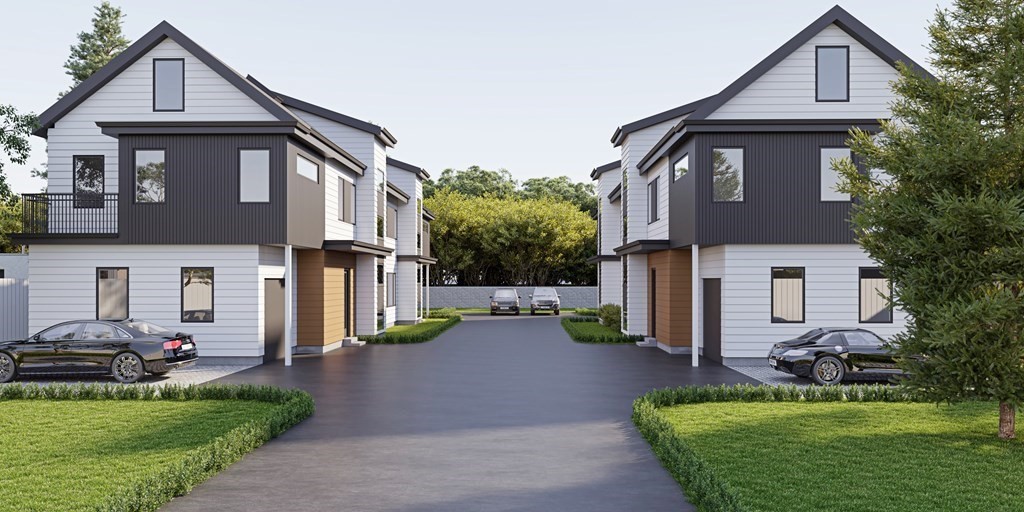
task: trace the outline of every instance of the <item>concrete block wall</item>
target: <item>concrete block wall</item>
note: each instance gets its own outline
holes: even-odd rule
[[[431,286],[430,291],[430,308],[434,309],[447,307],[468,308],[488,308],[490,302],[489,298],[498,287],[442,286]],[[597,287],[591,286],[553,286],[561,296],[561,308],[597,308]],[[533,293],[534,287],[516,287],[521,299],[521,307],[528,310],[529,304],[529,295]]]

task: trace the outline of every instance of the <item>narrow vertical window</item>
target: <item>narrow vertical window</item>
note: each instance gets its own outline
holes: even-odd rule
[[[860,323],[893,323],[893,318],[892,308],[889,302],[891,295],[891,284],[879,268],[859,268],[859,301],[860,305],[859,318]]]
[[[296,155],[296,168],[297,174],[317,183],[319,182],[319,165],[316,163],[300,155]]]
[[[712,171],[713,179],[713,202],[739,202],[744,200],[744,148],[714,148],[712,152],[713,167]]]
[[[181,311],[181,322],[214,322],[214,269],[209,267],[204,268],[182,268]]]
[[[689,154],[685,154],[677,160],[673,166],[673,179],[676,180],[680,179],[688,173],[689,165]]]
[[[184,59],[153,59],[153,111],[184,111]]]
[[[771,323],[804,323],[805,296],[804,298],[804,269],[797,267],[789,267],[787,268],[771,268],[772,283],[771,310]]]
[[[338,210],[339,220],[352,224],[355,224],[355,187],[353,183],[339,177],[338,180],[338,195],[339,201]]]
[[[397,289],[396,282],[396,273],[387,273],[387,306],[392,307],[396,305],[396,293]]]
[[[166,175],[165,154],[164,150],[135,150],[135,203],[164,203],[166,199]]]
[[[103,208],[104,178],[104,156],[100,155],[94,156],[84,156],[74,155],[73,160],[73,180],[74,208]]]
[[[127,268],[97,268],[97,320],[123,320],[128,318],[129,304],[129,272]]]
[[[378,331],[384,329],[386,323],[385,314],[385,296],[386,292],[385,283],[385,273],[383,264],[377,264],[377,270],[377,327]]]
[[[649,224],[659,220],[659,186],[660,176],[653,180],[648,186],[649,192]]]
[[[397,209],[389,206],[387,209],[387,216],[386,223],[387,229],[386,236],[390,238],[397,238]]]
[[[840,177],[838,172],[833,169],[833,160],[851,159],[851,152],[849,148],[820,148],[820,197],[821,201],[851,201],[851,195],[837,191],[837,187],[840,182]]]
[[[270,202],[270,149],[246,149],[240,151],[240,165],[239,178],[240,202]]]
[[[849,101],[849,46],[818,46],[816,50],[816,101],[823,102],[842,102]]]

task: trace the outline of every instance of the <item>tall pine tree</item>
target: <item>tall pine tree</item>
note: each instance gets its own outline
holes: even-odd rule
[[[130,40],[123,36],[122,31],[123,20],[125,16],[119,7],[113,7],[108,1],[104,1],[95,8],[95,15],[92,19],[92,31],[78,33],[78,43],[72,46],[70,56],[64,65],[66,72],[73,80],[72,89],[85,80],[124,50],[131,44]]]
[[[999,437],[1014,438],[1016,409],[1024,402],[1024,0],[956,0],[952,8],[939,10],[929,28],[934,78],[902,65],[894,88],[893,121],[884,122],[878,137],[855,129],[850,146],[872,169],[884,169],[886,175],[862,176],[848,161],[836,165],[845,178],[843,189],[858,198],[852,219],[861,246],[880,263],[894,287],[893,303],[911,315],[906,332],[894,339],[900,365],[910,373],[904,384],[939,403],[978,399],[999,402]]]

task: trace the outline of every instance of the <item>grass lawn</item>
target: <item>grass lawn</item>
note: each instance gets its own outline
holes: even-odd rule
[[[674,433],[737,498],[738,510],[765,511],[929,511],[947,510],[988,512],[1024,509],[1024,441],[1003,442],[996,438],[998,413],[995,403],[971,403],[946,406],[918,403],[852,402],[709,402],[663,407],[656,411],[673,426]]]

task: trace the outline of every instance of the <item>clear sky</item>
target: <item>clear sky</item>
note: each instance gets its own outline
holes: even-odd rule
[[[563,175],[586,181],[591,168],[619,158],[608,140],[617,126],[718,92],[835,4],[819,0],[642,0],[590,1],[520,0],[499,3],[475,0],[389,1],[382,0],[265,2],[257,0],[114,0],[127,14],[124,27],[128,38],[136,39],[165,19],[243,75],[251,74],[273,89],[346,114],[386,126],[400,141],[390,155],[426,168],[436,176],[445,167],[508,168],[517,179]],[[1,0],[0,61],[0,101],[39,114],[71,83],[62,66],[78,32],[88,29],[96,1]],[[948,0],[859,0],[840,3],[852,14],[919,63],[927,66],[926,26],[938,5],[948,5]],[[8,178],[17,192],[38,192],[45,184],[29,177],[29,170],[45,162],[45,141],[36,137],[29,166],[9,166]]]

